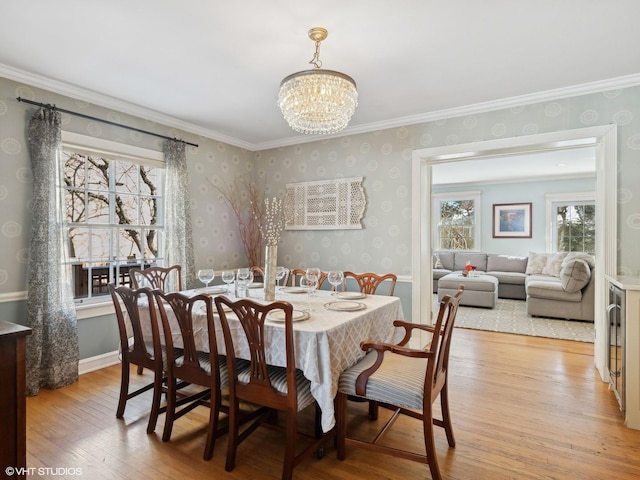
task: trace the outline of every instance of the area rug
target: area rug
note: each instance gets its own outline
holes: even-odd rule
[[[456,319],[456,327],[543,337],[593,343],[595,336],[593,322],[573,321],[529,316],[526,312],[526,302],[521,300],[498,299],[496,307],[492,309],[476,307],[460,306]],[[437,295],[434,295],[434,313],[438,310]]]

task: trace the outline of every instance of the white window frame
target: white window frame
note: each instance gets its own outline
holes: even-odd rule
[[[596,193],[592,191],[582,192],[554,193],[545,195],[546,225],[545,233],[546,251],[555,253],[557,249],[557,218],[555,212],[555,207],[559,204],[574,203],[578,204],[582,203],[591,202],[596,203]]]
[[[163,152],[84,135],[72,132],[62,131],[62,148],[80,153],[98,154],[152,166],[164,169],[166,165]],[[77,315],[79,319],[108,314],[114,312],[110,296],[100,296],[76,302]],[[158,213],[159,218],[164,219],[164,212],[161,207]],[[163,230],[166,226],[163,220],[159,224],[159,228]]]
[[[432,235],[432,244],[434,250],[440,250],[440,236],[438,230],[438,226],[440,222],[440,206],[443,201],[455,201],[472,200],[474,204],[473,235],[474,249],[468,251],[481,251],[481,227],[480,216],[482,191],[467,191],[465,192],[434,193],[431,195],[432,205],[431,211],[433,228]]]

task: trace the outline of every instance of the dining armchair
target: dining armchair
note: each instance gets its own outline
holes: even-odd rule
[[[344,274],[343,290],[346,290],[348,281],[349,278],[353,279],[357,285],[360,292],[370,295],[379,294],[378,289],[384,282],[388,283],[388,290],[386,295],[393,296],[394,291],[397,280],[397,275],[390,273],[381,275],[371,272],[358,274],[350,271],[345,271]]]
[[[155,308],[150,308],[148,317],[141,316],[140,305],[144,304],[154,307],[154,297],[152,291],[148,288],[132,289],[124,286],[116,288],[114,284],[109,284],[108,289],[112,298],[117,319],[120,343],[121,377],[120,391],[116,415],[117,419],[123,417],[127,401],[149,390],[153,389],[151,408],[147,429],[147,433],[152,433],[155,429],[158,416],[165,409],[160,407],[161,397],[166,376],[167,367],[165,350],[162,344]],[[130,365],[137,365],[140,373],[143,367],[153,371],[153,381],[129,393]],[[150,332],[149,340],[145,340],[145,332]],[[149,324],[143,327],[143,322]]]
[[[166,345],[167,367],[167,396],[166,417],[162,439],[165,443],[170,440],[173,425],[176,420],[200,405],[204,405],[210,408],[206,440],[203,458],[209,461],[212,457],[218,431],[218,422],[221,409],[221,389],[228,386],[228,371],[225,357],[220,357],[218,353],[214,321],[214,309],[212,298],[206,294],[190,297],[180,293],[171,293],[165,294],[157,289],[154,293],[163,328]],[[205,310],[208,341],[208,352],[197,350],[194,336],[193,319],[194,309],[203,304]],[[188,396],[178,399],[177,395],[178,387],[185,384],[196,385],[203,388]],[[167,308],[170,307],[177,324],[172,328]],[[176,340],[183,346],[180,350],[175,348]]]
[[[395,320],[394,325],[405,329],[404,338],[396,345],[366,341],[361,343],[361,348],[368,352],[364,358],[341,374],[336,399],[337,427],[337,457],[344,460],[347,446],[359,447],[371,451],[428,464],[432,478],[436,480],[441,479],[435,448],[434,425],[444,428],[449,447],[456,447],[449,408],[448,387],[448,373],[451,339],[458,307],[464,289],[461,285],[453,297],[447,295],[441,300],[436,322],[432,326]],[[347,399],[352,396],[373,402],[380,407],[391,409],[395,412],[372,441],[348,436]],[[401,414],[421,420],[423,425],[425,453],[409,451],[378,442]],[[431,333],[431,340],[422,350],[407,347],[413,331],[420,329]],[[433,404],[439,396],[442,418],[433,418]]]
[[[291,480],[294,467],[318,448],[324,439],[321,435],[316,436],[304,435],[298,431],[297,413],[315,403],[310,388],[310,382],[295,365],[295,358],[293,334],[293,308],[290,303],[279,301],[263,304],[244,298],[234,302],[224,296],[217,296],[215,300],[224,336],[229,376],[229,428],[227,454],[225,470],[230,472],[235,468],[238,446],[261,423],[273,418],[272,411],[286,412],[285,441],[285,454],[282,476],[283,480]],[[239,402],[248,402],[262,407],[263,414],[240,433],[239,428]],[[265,323],[271,315],[275,315],[284,327],[284,334],[281,338],[282,345],[274,345],[272,339],[265,338]],[[237,367],[235,353],[238,349],[239,339],[234,331],[245,337],[250,357],[250,368],[242,370]],[[274,366],[267,363],[267,348],[279,348],[285,355],[285,367]],[[301,437],[308,439],[308,445],[298,452],[298,441]],[[234,316],[232,321],[227,315],[227,311],[232,312]],[[231,324],[235,321],[236,316],[241,328]]]
[[[168,267],[153,266],[144,269],[136,268],[131,268],[129,272],[131,280],[131,284],[133,288],[139,288],[144,286],[148,286],[152,289],[158,289],[166,293],[173,291],[182,291],[182,268],[179,264]]]

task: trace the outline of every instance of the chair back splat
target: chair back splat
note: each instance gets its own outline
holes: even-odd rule
[[[387,295],[393,296],[396,282],[397,282],[397,277],[394,273],[389,273],[382,275],[370,272],[358,274],[350,271],[345,271],[344,276],[343,289],[347,289],[347,280],[350,278],[356,282],[360,292],[370,295],[381,294],[377,291],[381,285],[386,282],[388,283]]]
[[[338,459],[345,459],[346,446],[353,446],[397,457],[428,464],[432,478],[436,480],[441,479],[435,448],[434,425],[444,429],[450,447],[455,447],[448,397],[448,373],[451,338],[460,299],[465,288],[461,285],[453,297],[446,295],[441,300],[435,325],[417,324],[396,320],[393,325],[406,329],[404,337],[397,345],[367,341],[361,342],[361,348],[367,353],[364,358],[341,374],[336,398]],[[379,434],[371,441],[349,436],[347,432],[347,399],[353,396],[396,412],[381,429]],[[387,444],[383,445],[379,441],[397,419],[400,414],[421,420],[423,425],[425,453],[418,453]],[[431,341],[422,349],[410,349],[407,345],[415,329],[431,333]],[[432,405],[439,396],[442,419],[434,418]]]
[[[182,278],[181,271],[182,269],[180,265],[174,265],[169,267],[164,267],[154,266],[143,269],[133,268],[129,271],[133,288],[138,288],[146,286],[152,289],[158,289],[164,293],[168,293],[174,291],[182,291]]]

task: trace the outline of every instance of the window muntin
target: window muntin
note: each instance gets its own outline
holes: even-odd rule
[[[66,221],[65,228],[74,284],[74,295],[77,300],[83,301],[108,294],[107,283],[130,284],[128,272],[130,268],[162,263],[162,240],[164,231],[162,193],[164,174],[164,165],[156,161],[136,160],[102,150],[94,152],[86,148],[76,148],[72,145],[64,145],[61,155],[61,166],[63,173],[64,204]]]

